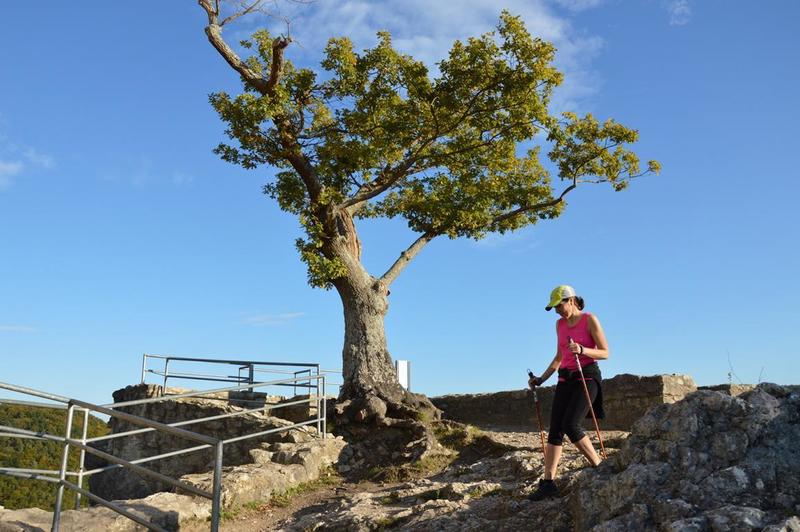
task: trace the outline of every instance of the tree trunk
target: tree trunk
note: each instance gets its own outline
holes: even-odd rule
[[[333,281],[342,301],[345,321],[343,353],[343,384],[335,411],[337,431],[352,442],[358,442],[355,461],[362,461],[364,466],[389,460],[404,461],[419,458],[436,446],[428,422],[440,418],[440,413],[424,395],[411,393],[400,386],[387,345],[384,320],[388,310],[388,290],[384,283],[370,275],[360,263],[358,239],[352,222],[345,213],[337,213],[336,237],[329,241],[328,254],[341,260],[346,268],[348,274]]]
[[[372,420],[378,424],[389,423],[393,420],[404,419],[416,420],[438,418],[438,412],[424,396],[408,392],[399,384],[394,366],[388,350],[385,332],[385,319],[388,309],[388,291],[382,283],[370,276],[363,270],[357,274],[337,281],[335,285],[342,300],[345,322],[343,353],[343,372],[344,382],[339,397],[340,402],[349,401],[361,411],[353,413],[354,419],[360,422]]]
[[[364,286],[357,287],[347,281],[339,290],[343,306],[345,326],[343,353],[343,367],[344,385],[341,392],[343,398],[356,397],[372,390],[382,389],[394,396],[399,396],[399,386],[387,345],[384,322],[388,307],[388,298],[378,287]]]

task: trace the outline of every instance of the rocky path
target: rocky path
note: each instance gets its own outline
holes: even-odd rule
[[[535,433],[494,426],[487,433],[492,441],[506,445],[503,453],[491,452],[467,461],[459,459],[437,474],[407,482],[366,487],[342,486],[345,490],[318,494],[292,503],[283,513],[253,512],[245,521],[226,523],[224,530],[343,531],[367,531],[391,529],[418,531],[463,531],[590,530],[594,532],[627,532],[631,530],[696,531],[800,532],[800,395],[795,389],[764,383],[737,397],[710,390],[699,391],[676,403],[653,407],[635,423],[630,434],[605,434],[606,447],[611,456],[598,467],[590,469],[570,444],[566,444],[557,482],[562,497],[533,503],[526,498],[542,474],[542,456]]]
[[[319,530],[375,530],[395,528],[409,530],[475,530],[488,527],[494,530],[527,530],[542,507],[556,507],[560,500],[535,503],[527,500],[527,495],[534,487],[543,469],[539,436],[523,427],[481,427],[484,434],[496,442],[511,448],[501,457],[478,459],[471,463],[457,463],[430,477],[401,483],[345,482],[338,486],[330,486],[294,497],[286,506],[277,506],[269,503],[242,509],[234,515],[227,516],[221,527],[223,531],[248,532],[275,530],[296,531]],[[573,479],[587,464],[572,446],[566,446],[562,466],[561,486],[567,492]],[[604,434],[611,454],[628,433],[613,432]],[[563,524],[554,523],[554,529],[571,527],[566,520]]]

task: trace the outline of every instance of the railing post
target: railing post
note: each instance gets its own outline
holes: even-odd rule
[[[221,505],[222,466],[224,442],[221,440],[216,443],[215,454],[214,472],[213,479],[211,527],[211,532],[218,532],[220,519]]]
[[[248,363],[248,384],[253,384],[254,382],[254,364],[250,363],[249,365]],[[248,388],[248,393],[253,393],[254,389],[255,388]]]
[[[316,406],[317,422],[317,427],[318,433],[321,433],[322,427],[321,416],[322,410],[322,406],[320,400],[321,397],[320,392],[320,374],[319,367],[317,364],[316,369],[316,392],[317,402]],[[323,390],[324,393],[324,387]],[[310,394],[310,388],[309,391]]]
[[[322,413],[323,411],[322,420],[322,438],[324,439],[326,438],[327,426],[326,427],[327,419],[327,402],[325,398],[325,378],[324,373],[321,378],[322,380],[322,391],[323,389],[322,398]]]
[[[164,375],[162,391],[162,395],[163,397],[166,393],[168,374],[168,370],[170,359],[166,357],[164,367]]]
[[[72,421],[75,405],[70,401],[68,406],[65,433],[65,439],[62,451],[62,457],[59,475],[60,481],[57,488],[55,505],[52,524],[52,532],[59,532],[61,512],[64,490],[64,482],[66,479],[66,473],[68,464],[69,450],[69,444],[67,440],[71,438],[72,425]]]
[[[85,449],[81,449],[80,453],[78,473],[77,484],[79,488],[83,488],[82,481],[83,483],[83,477],[86,453]],[[82,433],[81,443],[86,445],[88,431],[89,417],[89,410],[84,408],[84,413]],[[80,510],[81,498],[81,492],[76,492],[76,501],[75,508]]]
[[[146,368],[148,356],[145,352],[143,355],[142,369],[141,378],[141,384],[145,384],[146,374]]]

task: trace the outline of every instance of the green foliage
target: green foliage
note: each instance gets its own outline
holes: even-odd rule
[[[591,115],[552,115],[548,108],[553,91],[564,76],[553,66],[554,45],[530,35],[520,18],[503,11],[496,31],[453,44],[448,56],[438,64],[439,74],[433,77],[423,63],[394,49],[388,32],[379,32],[377,45],[358,54],[345,36],[329,40],[319,75],[308,69],[297,69],[287,60],[273,90],[257,90],[245,81],[243,94],[233,97],[223,92],[211,95],[210,101],[227,126],[226,135],[235,142],[219,145],[216,152],[225,160],[250,169],[266,164],[280,169],[274,181],[263,188],[283,209],[299,216],[308,237],[296,245],[309,270],[309,284],[326,288],[346,271],[324,244],[334,238],[329,225],[331,209],[348,207],[356,217],[403,217],[414,232],[480,239],[490,232],[506,232],[561,215],[565,204],[560,199],[565,188],[583,183],[607,183],[621,191],[634,176],[661,170],[655,160],[641,173],[638,156],[626,147],[637,141],[638,132],[609,119],[602,124]],[[241,44],[254,53],[246,62],[267,81],[273,57],[272,38],[261,30]],[[541,159],[544,146],[558,180],[566,183],[558,188]]]
[[[313,217],[301,215],[300,220],[308,236],[308,240],[296,239],[296,246],[303,261],[308,265],[308,281],[310,285],[319,288],[330,289],[332,286],[330,281],[345,274],[345,266],[338,257],[328,258],[322,251],[322,226]]]
[[[27,439],[1,437],[0,442],[0,467],[58,470],[61,463],[62,445],[57,442],[49,442]],[[55,501],[56,485],[45,481],[24,479],[5,476],[0,476],[0,504],[8,509],[36,507],[52,511]],[[66,424],[66,410],[5,404],[0,404],[0,424],[17,428],[63,436]],[[87,434],[91,437],[107,434],[109,430],[104,422],[90,415]],[[75,413],[71,437],[81,439],[83,424],[83,413]],[[77,470],[79,461],[79,450],[72,449],[69,458],[69,469],[73,471]],[[65,490],[64,508],[74,508],[75,494],[69,490]]]

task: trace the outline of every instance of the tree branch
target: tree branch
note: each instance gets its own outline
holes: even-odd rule
[[[535,211],[554,206],[562,202],[565,195],[577,187],[577,180],[573,178],[573,183],[563,191],[558,197],[550,201],[527,206],[522,206],[516,209],[503,214],[494,218],[488,225],[492,226],[500,223],[503,221],[526,212]]]
[[[218,20],[219,12],[219,4],[217,0],[198,0],[198,4],[204,9],[208,17],[208,24],[205,29],[209,42],[232,68],[242,76],[246,83],[265,96],[274,97],[276,88],[283,74],[283,52],[292,40],[287,37],[276,37],[272,43],[272,58],[269,78],[265,80],[260,72],[255,71],[243,61],[222,37],[222,26],[232,20],[257,8],[263,0],[258,0],[243,10],[226,18],[221,24]],[[291,123],[287,116],[276,116],[274,120],[286,158],[302,178],[313,203],[321,193],[322,188],[315,174],[313,166],[302,152],[296,137],[291,131]]]
[[[223,26],[228,23],[238,18],[251,12],[259,7],[263,0],[257,0],[248,7],[229,16],[222,21],[218,26]],[[218,12],[218,5],[217,7],[217,14]]]
[[[221,34],[222,28],[218,21],[218,11],[210,4],[209,0],[198,0],[199,5],[205,10],[208,16],[208,24],[204,30],[210,43],[230,66],[241,75],[243,79],[257,90],[263,94],[268,94],[268,80],[264,80],[262,76],[245,64],[232,48],[226,43]]]
[[[414,241],[405,251],[401,252],[399,257],[380,279],[387,287],[393,282],[408,264],[430,241],[439,234],[432,232],[426,232]]]
[[[427,147],[443,136],[451,132],[461,125],[466,118],[478,112],[485,111],[481,109],[472,109],[478,101],[479,97],[497,85],[500,81],[494,80],[488,84],[476,91],[467,103],[463,112],[444,132],[439,129],[438,120],[435,120],[436,127],[434,132],[429,138],[425,140],[401,162],[393,169],[388,169],[372,182],[363,184],[352,197],[342,203],[342,207],[352,210],[362,203],[379,195],[388,189],[405,175],[408,170],[419,160],[421,152]],[[429,101],[431,114],[435,116],[433,108]]]

